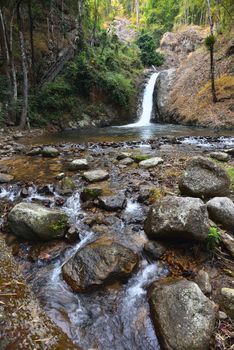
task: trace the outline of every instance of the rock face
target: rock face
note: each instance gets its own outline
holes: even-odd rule
[[[185,172],[180,180],[179,184],[179,188],[182,194],[195,197],[207,198],[211,198],[217,196],[226,196],[229,192],[230,180],[226,172],[221,168],[212,162],[207,159],[203,157],[194,157],[188,161]]]
[[[105,283],[108,283],[129,276],[138,263],[138,255],[129,249],[116,242],[112,239],[107,237],[103,237],[87,245],[75,254],[69,261],[65,263],[62,269],[63,277],[75,292],[84,292],[99,286]]]
[[[156,282],[150,294],[150,305],[156,332],[162,349],[169,350],[204,350],[209,349],[209,342],[213,332],[215,324],[215,316],[214,305],[200,290],[196,283],[185,280],[181,280],[175,282],[160,284]]]
[[[41,240],[49,240],[59,238],[64,236],[67,228],[68,219],[65,213],[57,209],[46,208],[40,205],[32,203],[19,203],[13,208],[9,214],[8,218],[9,224],[11,230],[15,235],[25,239],[34,240],[40,239]]]
[[[55,148],[50,146],[46,147],[45,147],[41,150],[41,154],[45,157],[57,157],[59,155],[59,151]]]
[[[207,236],[209,228],[209,222],[207,209],[203,202],[199,198],[183,197],[175,197],[167,196],[160,200],[159,200],[151,207],[146,220],[144,229],[148,236],[155,239],[175,239],[198,240],[205,240]]]
[[[234,204],[230,198],[224,197],[216,197],[207,202],[207,206],[210,218],[216,223],[218,224],[222,224],[222,226],[228,229],[233,230],[234,230]]]
[[[73,171],[82,170],[87,170],[89,167],[87,159],[75,159],[77,160],[73,160],[68,166],[69,170]]]
[[[109,175],[107,171],[100,169],[99,169],[92,171],[84,172],[83,176],[85,179],[91,183],[96,182],[107,180],[109,177]]]
[[[234,320],[234,289],[230,288],[222,288],[221,291],[221,303],[223,307],[227,313],[229,317],[233,320]]]
[[[14,178],[13,176],[8,174],[2,173],[0,173],[0,183],[7,183],[11,182]]]
[[[139,164],[140,167],[146,169],[147,169],[157,166],[159,164],[163,163],[163,159],[158,157],[154,157],[146,160],[141,161]]]
[[[123,193],[119,193],[119,194],[111,196],[103,196],[99,198],[99,203],[100,207],[108,211],[113,211],[117,210],[122,209],[126,206],[126,198],[124,194]]]

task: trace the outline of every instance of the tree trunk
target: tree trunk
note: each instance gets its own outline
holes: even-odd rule
[[[17,4],[17,21],[18,27],[19,39],[21,54],[22,67],[23,75],[23,102],[20,121],[20,127],[24,129],[27,123],[29,127],[28,118],[28,92],[29,88],[28,81],[28,71],[26,54],[25,47],[25,42],[23,32],[22,20],[21,16],[20,7],[21,2],[20,0]]]
[[[9,68],[10,64],[9,46],[8,43],[7,36],[3,14],[1,7],[0,9],[0,44],[2,51],[4,61],[4,65],[5,73],[6,75],[10,85],[12,85],[11,81],[10,70]]]
[[[215,85],[215,75],[214,56],[214,44],[211,44],[209,50],[210,48],[210,74],[211,82],[212,98],[214,104],[215,102],[216,104],[217,100]],[[213,23],[211,15],[210,0],[207,0],[208,8],[208,16],[210,27],[210,33],[212,37],[214,36],[213,25]]]
[[[10,47],[10,61],[12,78],[13,90],[13,100],[15,103],[17,102],[18,94],[17,79],[15,66],[13,52],[13,28],[14,10],[12,16],[10,23],[10,41],[9,39]]]
[[[135,4],[136,18],[136,26],[139,27],[139,1],[137,0],[135,0]]]
[[[32,71],[33,83],[35,80],[35,62],[34,45],[33,28],[33,24],[32,9],[32,5],[31,0],[28,0],[28,14],[29,18],[30,34],[30,39],[31,53],[31,57]]]
[[[77,27],[78,33],[78,40],[77,44],[78,48],[83,49],[84,45],[84,38],[83,21],[83,0],[78,0],[77,3],[77,23],[78,29]]]

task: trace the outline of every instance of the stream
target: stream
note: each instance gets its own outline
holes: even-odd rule
[[[60,144],[65,150],[67,142],[85,144],[92,142],[122,142],[122,149],[117,151],[110,147],[109,155],[105,153],[101,147],[88,149],[92,157],[100,156],[94,166],[107,167],[111,173],[110,180],[110,191],[121,191],[124,187],[127,200],[126,208],[119,212],[105,213],[105,218],[110,223],[105,227],[98,225],[101,232],[87,224],[87,220],[93,213],[81,205],[80,193],[86,184],[82,179],[76,179],[76,189],[72,194],[66,195],[60,194],[52,183],[47,186],[48,190],[43,192],[34,184],[30,184],[28,188],[28,196],[22,201],[42,203],[50,207],[56,207],[59,200],[63,203],[61,207],[69,217],[70,225],[76,228],[79,232],[79,240],[72,244],[68,244],[57,254],[48,260],[41,258],[29,263],[26,261],[30,253],[31,245],[27,242],[20,245],[26,256],[17,258],[23,269],[27,280],[31,285],[46,312],[57,325],[77,344],[85,350],[151,350],[160,349],[150,316],[149,307],[147,299],[147,290],[151,283],[169,274],[168,266],[161,262],[152,260],[145,254],[143,249],[148,240],[143,230],[143,223],[146,217],[147,206],[137,201],[140,186],[151,184],[152,186],[159,185],[158,178],[146,171],[142,172],[133,168],[129,174],[115,164],[111,162],[116,153],[129,148],[128,142],[137,141],[136,147],[150,149],[150,141],[156,137],[178,137],[183,147],[192,146],[209,149],[213,148],[234,147],[234,136],[231,131],[219,132],[206,129],[173,125],[151,124],[150,120],[152,108],[152,95],[158,73],[152,73],[144,92],[142,114],[136,123],[120,127],[112,127],[79,131],[71,130],[51,135],[39,136],[29,142],[33,144]],[[138,253],[140,257],[139,267],[125,283],[115,283],[92,292],[84,293],[74,293],[63,279],[61,272],[62,266],[78,251],[101,235],[102,231],[115,237],[115,240]],[[11,203],[15,203],[22,199],[20,195],[21,188],[19,184],[2,186],[0,193],[0,199]]]

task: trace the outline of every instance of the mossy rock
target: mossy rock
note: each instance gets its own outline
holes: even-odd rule
[[[131,158],[135,161],[133,162],[140,163],[142,161],[146,160],[150,158],[150,155],[140,154],[136,155],[133,155]]]
[[[90,188],[86,187],[81,193],[80,197],[83,202],[96,199],[103,194],[103,192],[101,188]]]

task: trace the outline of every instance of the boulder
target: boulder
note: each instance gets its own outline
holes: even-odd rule
[[[59,151],[54,147],[48,146],[44,147],[43,148],[41,151],[41,154],[45,157],[57,157],[59,155]]]
[[[120,161],[121,160],[125,159],[126,158],[131,158],[132,154],[128,152],[121,152],[121,153],[117,155],[116,159]]]
[[[119,164],[124,165],[130,165],[134,163],[134,160],[132,158],[126,157],[128,158],[125,158],[119,161]]]
[[[83,189],[80,195],[81,200],[84,202],[96,199],[100,196],[101,196],[103,191],[102,190],[101,188],[89,188],[87,187]]]
[[[234,319],[234,289],[230,288],[222,288],[221,291],[221,304],[224,309],[228,315],[233,321]]]
[[[202,270],[199,270],[195,279],[195,281],[198,285],[203,293],[206,294],[210,294],[212,290],[212,285],[211,287],[209,275],[206,271]]]
[[[83,175],[84,179],[91,183],[96,182],[98,182],[106,180],[109,178],[109,175],[107,171],[100,169],[95,170],[86,172],[85,171]]]
[[[31,150],[27,152],[27,155],[32,156],[36,156],[41,154],[41,148],[39,147],[35,147],[37,148],[32,148]]]
[[[123,193],[119,193],[119,194],[111,196],[103,196],[99,198],[99,203],[100,207],[108,211],[114,211],[125,208],[126,206],[126,198],[124,194]]]
[[[215,325],[215,309],[214,305],[202,292],[196,283],[185,280],[174,281],[154,284],[150,292],[149,301],[156,332],[162,349],[169,350],[208,350],[210,339],[213,333]]]
[[[229,194],[230,180],[226,172],[222,168],[215,164],[211,161],[203,157],[194,157],[188,161],[185,172],[179,182],[179,188],[182,194],[195,197],[207,198],[211,198],[217,196],[225,196]]]
[[[0,173],[0,183],[7,183],[11,182],[14,178],[14,176],[8,174],[2,173]]]
[[[147,235],[154,239],[174,239],[178,240],[182,239],[189,240],[206,240],[209,229],[209,222],[208,213],[205,205],[199,198],[185,197],[167,196],[155,202],[150,209],[146,219],[144,228]]]
[[[157,166],[159,164],[163,163],[163,159],[158,157],[154,157],[146,160],[141,161],[139,164],[140,167],[146,169],[147,169]]]
[[[68,169],[72,171],[87,170],[89,167],[87,159],[76,159],[69,163],[68,168]]]
[[[222,242],[227,250],[228,250],[232,257],[234,258],[234,238],[230,235],[224,232],[222,232],[221,237]]]
[[[57,192],[61,195],[68,195],[72,194],[76,187],[75,183],[71,177],[63,177],[62,180],[60,180],[57,188]]]
[[[210,157],[219,161],[227,162],[230,158],[228,154],[224,152],[211,152],[210,155]]]
[[[47,208],[41,205],[33,203],[25,203],[23,202],[16,205],[10,212],[8,216],[8,220],[10,229],[15,235],[25,239],[32,240],[43,240],[45,241],[62,237],[66,234],[68,219],[67,215],[63,212],[57,209],[53,209]]]
[[[223,227],[234,231],[234,204],[232,200],[230,198],[226,197],[217,197],[213,198],[207,202],[207,206],[210,218],[216,223],[218,224],[222,224]]]
[[[137,254],[120,244],[115,242],[113,239],[106,237],[102,237],[82,248],[69,260],[63,265],[62,271],[63,277],[75,292],[85,292],[104,284],[128,277],[137,265],[139,259]]]

